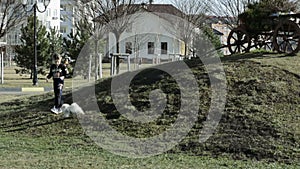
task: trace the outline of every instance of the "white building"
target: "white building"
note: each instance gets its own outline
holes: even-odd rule
[[[224,24],[220,22],[218,23],[214,23],[211,25],[213,29],[214,29],[222,33],[223,33],[223,34],[220,39],[221,40],[221,44],[224,45],[228,44],[227,43],[227,39],[231,30],[228,26],[227,24]],[[229,48],[223,48],[222,50],[224,55],[229,55],[231,54],[228,49]]]
[[[60,28],[60,32],[63,38],[64,37],[68,37],[66,36],[72,32],[74,27],[75,27],[75,23],[76,17],[75,19],[76,4],[77,2],[73,0],[61,0],[60,5],[60,10],[61,14],[60,18],[61,18]]]
[[[90,16],[90,14],[85,15],[86,9],[87,8],[89,4],[93,3],[93,1],[89,0],[60,0],[60,8],[61,14],[60,18],[61,18],[60,28],[60,32],[62,36],[64,38],[68,36],[71,32],[75,33],[76,31],[75,24],[80,20],[81,16]],[[90,22],[92,22],[92,19],[94,18],[90,18]]]
[[[119,44],[119,53],[126,53],[131,55],[130,58],[143,58],[147,60],[155,60],[156,62],[162,60],[167,60],[174,59],[174,53],[178,56],[184,54],[184,44],[179,38],[176,34],[176,27],[170,20],[177,17],[173,14],[180,11],[172,5],[160,4],[149,4],[145,9],[135,13],[130,16],[130,21],[129,21],[125,31],[121,34]],[[117,52],[116,45],[116,40],[114,35],[111,31],[108,36],[108,41],[106,49],[107,49],[106,54],[115,53]]]
[[[42,22],[42,25],[45,25],[47,29],[51,29],[49,28],[55,29],[59,31],[60,27],[61,20],[60,19],[60,0],[51,0],[45,12],[43,13],[38,12],[37,15],[38,20]],[[41,0],[37,0],[39,1]],[[43,8],[42,6],[41,8]]]

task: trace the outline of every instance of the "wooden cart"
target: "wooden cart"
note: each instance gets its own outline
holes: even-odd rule
[[[272,51],[276,51],[280,53],[295,54],[300,50],[300,26],[299,28],[300,13],[295,14],[275,14],[268,17],[257,22],[251,22],[257,24],[254,29],[252,28],[255,26],[247,24],[239,19],[240,20],[240,24],[230,32],[227,41],[227,46],[231,54],[248,52],[254,49],[263,49]]]

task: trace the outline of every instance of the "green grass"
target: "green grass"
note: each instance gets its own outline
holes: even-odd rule
[[[213,158],[205,156],[190,156],[183,154],[165,154],[143,159],[135,159],[118,156],[105,151],[94,146],[90,146],[85,144],[78,138],[73,137],[64,139],[53,137],[31,138],[23,137],[16,140],[12,137],[0,138],[1,143],[0,145],[2,149],[6,149],[0,154],[0,167],[7,168],[85,168],[96,168],[107,169],[124,168],[129,169],[136,168],[155,169],[153,168],[162,169],[187,169],[196,168],[194,169],[203,168],[233,168],[231,169],[241,168],[258,169],[272,168],[281,169],[292,168],[296,169],[297,165],[291,165],[276,163],[270,163],[263,161],[250,160],[244,161],[233,160],[225,157]],[[68,141],[73,142],[71,147]]]
[[[275,57],[271,55],[266,55],[264,59],[253,59],[253,60],[261,63],[265,65],[269,65],[277,67],[288,71],[296,74],[300,75],[300,68],[299,70],[300,62],[299,57],[300,55],[296,56],[275,56]]]
[[[147,158],[137,159],[122,157],[110,153],[91,144],[84,138],[73,136],[68,137],[54,136],[32,137],[24,136],[17,139],[15,135],[9,135],[3,134],[0,140],[0,146],[2,150],[0,154],[0,167],[3,168],[101,168],[105,169],[126,168],[144,168],[151,169],[155,168],[160,169],[169,169],[214,168],[233,168],[231,169],[242,168],[257,169],[272,168],[281,169],[292,168],[297,169],[297,165],[291,165],[274,162],[270,162],[253,160],[232,160],[231,158],[219,157],[214,158],[207,156],[194,156],[183,154],[164,154]]]
[[[28,74],[21,74],[23,75],[17,74],[15,72],[16,66],[13,66],[9,67],[5,67],[4,70],[4,83],[0,85],[1,88],[12,88],[31,87],[35,87],[33,86],[32,85],[32,79],[30,79],[30,75]],[[49,82],[46,82],[45,75],[38,74],[38,87],[47,87],[51,88],[52,86],[52,80],[49,80]],[[66,79],[65,82],[65,86],[67,87],[71,87],[72,85],[72,80],[70,79]]]
[[[32,85],[32,79],[30,79],[30,74],[16,74],[15,68],[16,69],[17,67],[13,65],[9,68],[8,66],[4,68],[4,84],[0,84],[0,88],[11,88],[30,87],[35,87],[33,86]],[[45,75],[38,74],[38,87],[44,87],[51,88],[52,86],[52,80],[47,81],[46,83]],[[103,78],[107,78],[110,77],[110,63],[103,63]],[[125,63],[120,63],[120,73],[123,73],[127,71],[127,64]],[[67,87],[71,88],[72,86],[72,79],[68,78],[66,79],[65,80],[65,87]],[[141,68],[145,68],[153,65],[151,64],[143,64],[139,67]],[[131,65],[131,70],[133,70],[135,65]],[[94,79],[94,74],[90,75],[93,76],[90,78]]]
[[[6,101],[0,100],[0,168],[134,168],[228,168],[299,168],[300,148],[300,99],[299,95],[300,79],[296,66],[299,62],[300,57],[282,57],[278,55],[246,54],[227,57],[222,59],[228,84],[228,93],[225,111],[214,135],[204,143],[198,143],[199,134],[206,116],[210,101],[210,84],[203,65],[197,60],[187,62],[194,74],[198,82],[201,95],[199,101],[201,105],[196,123],[185,139],[172,149],[163,154],[147,158],[137,159],[123,157],[115,155],[97,146],[84,132],[76,118],[67,118],[50,114],[49,110],[53,105],[53,96],[51,92],[40,95],[28,96],[21,96],[14,98],[7,95]],[[95,85],[97,102],[108,123],[124,134],[134,137],[150,137],[160,133],[172,125],[178,113],[179,106],[178,101],[179,96],[178,86],[170,76],[154,69],[147,69],[136,77],[131,86],[131,100],[137,109],[145,110],[149,109],[148,95],[150,91],[159,88],[168,95],[167,107],[163,115],[153,122],[142,124],[130,121],[121,116],[114,106],[110,94],[110,79],[102,79]],[[64,92],[66,103],[72,103],[72,93],[67,88]],[[82,98],[82,101],[87,103],[92,99],[88,96]],[[282,62],[286,64],[276,64]]]
[[[35,94],[23,94],[25,93],[19,94],[11,94],[7,93],[5,94],[1,94],[1,96],[0,103],[7,102],[12,102],[17,99],[22,99],[32,95],[37,95]]]

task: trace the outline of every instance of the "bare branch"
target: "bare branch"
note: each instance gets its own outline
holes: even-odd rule
[[[231,27],[233,26],[231,25],[236,25],[238,24],[238,20],[237,16],[243,12],[244,12],[248,4],[256,1],[258,0],[221,0],[219,1],[211,1],[209,5],[210,6],[210,10],[209,13],[220,18],[223,22],[224,23]]]
[[[1,22],[0,27],[0,38],[6,35],[12,28],[18,24],[24,19],[24,15],[25,11],[22,9],[22,5],[19,1],[13,0],[1,0],[0,3],[0,18]]]
[[[173,0],[173,3],[178,10],[178,18],[174,17],[170,17],[173,18],[177,18],[174,20],[167,19],[168,21],[172,23],[173,27],[171,28],[166,28],[170,33],[174,35],[179,39],[183,41],[185,45],[185,50],[184,55],[187,55],[189,50],[191,46],[189,46],[189,45],[192,40],[193,35],[196,29],[201,27],[204,23],[205,19],[205,15],[209,10],[208,1],[204,0],[203,1],[195,0]]]

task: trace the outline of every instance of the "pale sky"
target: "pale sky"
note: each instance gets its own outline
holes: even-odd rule
[[[173,4],[171,2],[173,1],[171,0],[154,0],[154,4],[161,4],[159,3],[168,4]]]

